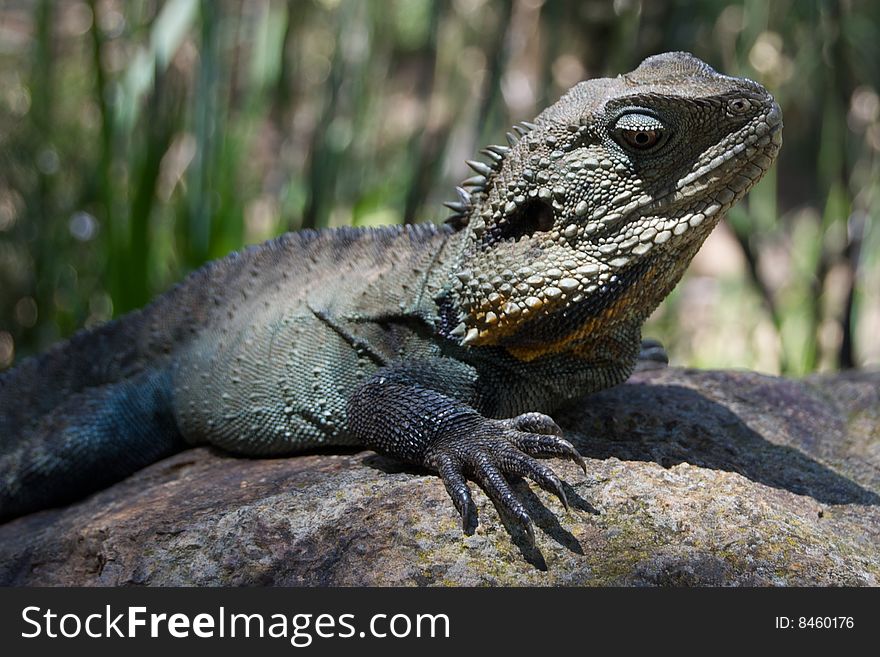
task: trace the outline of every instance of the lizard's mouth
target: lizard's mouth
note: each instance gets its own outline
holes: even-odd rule
[[[590,237],[591,241],[597,242],[620,232],[621,228],[629,223],[647,218],[668,217],[669,229],[683,225],[699,225],[705,219],[725,212],[765,175],[775,158],[782,143],[782,123],[780,118],[777,124],[762,124],[766,129],[750,134],[743,129],[734,135],[746,134],[744,140],[732,146],[721,155],[699,165],[672,185],[652,196],[644,195],[635,198],[617,212],[604,216],[595,223]],[[695,197],[704,197],[704,201],[693,202]]]

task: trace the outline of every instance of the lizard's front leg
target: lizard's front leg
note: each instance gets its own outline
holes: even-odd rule
[[[431,360],[403,362],[381,369],[357,388],[347,405],[348,430],[358,441],[379,452],[438,472],[462,518],[463,528],[466,532],[476,524],[476,511],[466,479],[472,479],[485,491],[498,508],[508,512],[533,540],[534,534],[531,519],[507,482],[506,475],[526,476],[546,490],[557,495],[567,508],[567,500],[560,479],[551,469],[535,458],[558,457],[570,459],[586,470],[582,458],[571,444],[561,437],[561,431],[552,419],[540,413],[526,413],[510,419],[491,419],[480,413],[481,399],[476,373],[470,366],[451,359],[439,358]]]

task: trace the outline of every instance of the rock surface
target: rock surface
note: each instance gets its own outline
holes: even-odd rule
[[[0,526],[0,584],[22,585],[880,585],[880,373],[847,373],[793,381],[749,373],[666,370],[638,373],[628,383],[590,397],[557,415],[587,462],[588,476],[569,463],[552,462],[557,472],[567,480],[571,509],[567,513],[557,500],[521,481],[515,486],[536,521],[537,543],[531,547],[520,533],[510,537],[503,521],[481,492],[475,494],[482,522],[472,536],[465,536],[440,480],[367,452],[336,452],[267,460],[236,459],[208,449],[194,449],[165,460],[70,507],[32,514]]]

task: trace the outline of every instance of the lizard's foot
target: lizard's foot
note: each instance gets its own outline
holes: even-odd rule
[[[561,437],[562,431],[550,417],[539,413],[527,413],[510,419],[496,420],[481,417],[468,427],[458,427],[435,445],[426,458],[426,465],[437,470],[462,519],[462,527],[466,532],[476,525],[476,510],[466,478],[472,479],[483,489],[500,511],[507,512],[521,527],[533,543],[534,539],[533,523],[525,508],[513,493],[505,475],[515,475],[529,478],[542,488],[556,495],[567,509],[568,503],[561,480],[551,469],[536,458],[559,457],[574,461],[586,472],[584,461],[571,443]]]
[[[648,338],[642,340],[636,364],[635,371],[655,370],[664,368],[668,365],[669,361],[668,355],[662,345],[658,340]]]

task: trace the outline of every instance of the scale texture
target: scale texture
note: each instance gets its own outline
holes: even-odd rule
[[[476,508],[467,479],[475,481],[495,503],[513,531],[534,540],[533,520],[510,481],[525,476],[568,503],[565,484],[541,458],[562,457],[587,469],[582,457],[549,415],[567,402],[624,382],[640,360],[663,360],[657,345],[641,343],[641,325],[677,282],[710,230],[770,167],[781,145],[781,113],[771,95],[756,82],[721,75],[688,53],[669,53],[648,58],[631,74],[579,83],[533,121],[516,126],[506,145],[486,148],[486,162],[469,162],[476,175],[461,184],[449,224],[292,233],[208,265],[145,308],[92,331],[79,334],[0,377],[0,517],[8,518],[69,502],[188,447],[208,444],[242,456],[281,456],[327,446],[360,445],[440,475],[468,533],[476,526]]]

